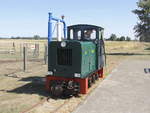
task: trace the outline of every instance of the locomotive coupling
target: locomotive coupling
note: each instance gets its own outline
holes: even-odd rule
[[[70,81],[66,81],[52,80],[50,83],[50,89],[52,96],[58,97],[63,96],[69,96],[78,94],[80,90],[80,86],[79,83],[75,82],[71,80]]]

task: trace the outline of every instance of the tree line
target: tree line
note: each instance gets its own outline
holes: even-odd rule
[[[35,35],[32,37],[22,37],[18,36],[16,37],[12,36],[11,39],[33,39],[37,40],[42,39],[47,39],[47,37],[40,37],[39,35]]]
[[[135,35],[139,41],[144,42],[150,42],[150,0],[138,0],[137,5],[138,8],[133,10],[132,12],[136,15],[137,15],[138,19],[138,21],[136,25],[134,27]],[[122,36],[118,38],[115,34],[113,34],[106,40],[115,41],[130,41],[131,39],[131,38],[127,36],[127,37]]]
[[[105,40],[112,41],[131,41],[131,38],[128,36],[124,37],[126,36],[117,37],[115,34],[111,34],[111,36],[107,39]]]

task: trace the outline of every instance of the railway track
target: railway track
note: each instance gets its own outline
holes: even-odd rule
[[[51,100],[51,97],[48,97],[44,99],[34,105],[30,108],[22,112],[19,113],[30,113],[30,112],[38,107],[40,107],[40,105],[44,104],[46,102],[50,103],[51,102],[50,98]],[[78,101],[77,106],[76,106],[72,109],[75,109],[82,101],[86,100],[86,99],[91,93],[96,87],[97,89],[97,87],[101,82],[101,80],[102,82],[104,78],[102,79],[100,79],[97,81],[96,82],[90,89],[88,93],[88,94],[81,98],[80,97],[80,101]],[[73,98],[71,98],[64,100],[65,101],[61,104],[59,105],[55,107],[57,108],[55,108],[48,113],[55,113],[59,112],[59,110],[69,103],[72,99]]]
[[[38,107],[46,102],[49,102],[50,97],[48,97],[44,99],[34,105],[27,109],[19,113],[28,113],[35,109],[37,107]],[[65,106],[63,105],[65,105],[71,100],[69,99],[67,100],[65,100],[64,103],[56,107],[54,110],[50,111],[50,113],[55,113],[60,109],[63,107]]]

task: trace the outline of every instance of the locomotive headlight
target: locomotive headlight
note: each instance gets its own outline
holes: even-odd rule
[[[52,71],[48,71],[48,75],[53,75],[53,72]]]
[[[61,47],[66,47],[67,43],[65,42],[61,42]]]
[[[74,73],[74,77],[79,77],[77,78],[81,77],[81,74],[80,73]]]

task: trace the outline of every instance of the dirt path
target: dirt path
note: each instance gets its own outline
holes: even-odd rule
[[[150,68],[150,60],[135,60],[131,59],[133,60],[126,60],[121,63],[98,87],[87,99],[84,103],[77,108],[73,113],[150,113],[150,106],[149,108],[150,102],[149,96],[150,94],[150,74],[149,72],[145,73],[144,69],[146,68]]]

